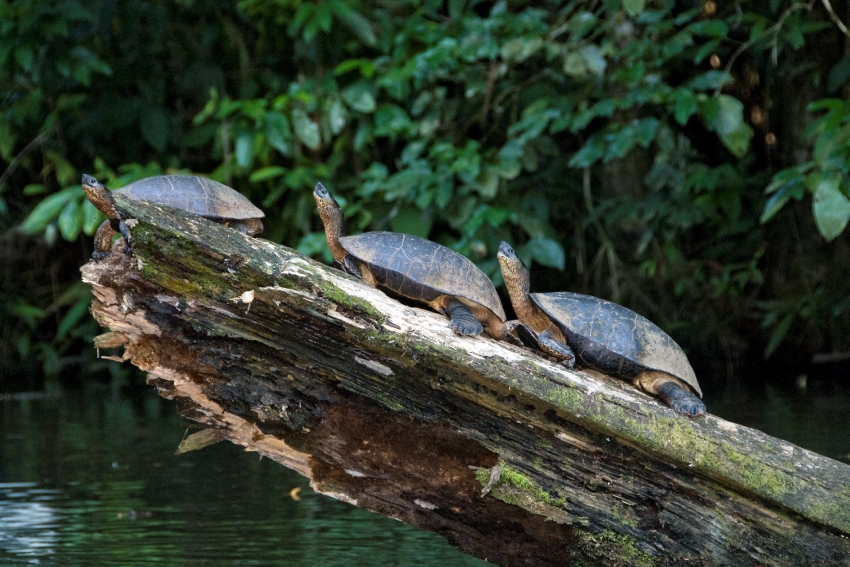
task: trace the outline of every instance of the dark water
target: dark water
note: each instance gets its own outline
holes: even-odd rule
[[[331,567],[335,566],[482,565],[486,563],[455,550],[437,536],[311,492],[304,478],[227,442],[179,456],[173,454],[190,423],[177,416],[172,403],[157,397],[149,388],[132,392],[89,385],[85,390],[67,391],[50,398],[0,402],[0,565],[113,566],[157,565],[182,566],[287,565]],[[850,383],[833,380],[808,382],[803,388],[745,390],[733,388],[706,398],[710,412],[785,439],[845,463],[850,462]],[[296,501],[289,493],[300,486]]]
[[[0,565],[101,566],[231,566],[256,565],[319,566],[484,565],[482,561],[457,551],[438,536],[312,492],[304,478],[271,461],[227,442],[175,457],[174,453],[189,423],[177,416],[172,403],[158,398],[150,388],[134,396],[114,395],[106,388],[91,388],[49,399],[0,402]],[[300,486],[296,501],[289,493]]]

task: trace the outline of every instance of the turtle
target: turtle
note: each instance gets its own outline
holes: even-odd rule
[[[187,175],[162,175],[142,179],[114,191],[132,199],[151,201],[186,211],[228,226],[252,237],[262,232],[264,213],[241,194],[226,185],[207,178]],[[119,232],[125,240],[124,252],[128,255],[132,251],[133,242],[125,222],[128,217],[116,208],[112,193],[92,176],[84,174],[82,178],[82,186],[90,202],[109,218],[99,226],[94,238],[95,250],[92,257],[97,261],[106,257],[111,246],[111,238]]]
[[[505,313],[497,291],[488,277],[468,258],[444,246],[418,236],[391,232],[369,232],[346,237],[343,232],[343,213],[335,198],[321,182],[316,184],[313,194],[325,229],[327,242],[335,261],[342,270],[398,297],[425,304],[450,318],[450,326],[458,335],[473,336],[483,333],[497,339],[506,340]]]
[[[532,336],[541,350],[555,357],[566,367],[573,368],[577,358],[585,366],[632,381],[636,386],[649,393],[656,395],[678,413],[693,417],[705,413],[705,405],[700,399],[702,393],[694,372],[683,350],[662,330],[652,322],[631,310],[612,302],[592,296],[568,292],[530,293],[530,272],[508,243],[501,242],[497,256],[508,292],[519,322],[509,322],[508,327],[521,324],[525,333]]]

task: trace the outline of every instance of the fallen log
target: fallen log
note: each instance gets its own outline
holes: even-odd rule
[[[317,491],[445,536],[456,547],[501,565],[850,565],[850,467],[786,442],[709,415],[690,421],[624,382],[591,371],[570,371],[535,352],[485,338],[456,337],[443,316],[399,303],[365,283],[283,247],[162,206],[115,197],[120,209],[139,221],[132,231],[136,249],[132,258],[122,254],[120,239],[104,262],[85,264],[81,273],[94,292],[92,314],[109,331],[95,341],[100,350],[124,346],[120,358],[148,372],[148,381],[165,397],[175,399],[180,413],[207,428],[180,447],[187,451],[225,438],[307,476]]]

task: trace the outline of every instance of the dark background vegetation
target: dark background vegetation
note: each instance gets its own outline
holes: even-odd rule
[[[76,269],[92,254],[91,236],[103,217],[83,196],[79,175],[90,173],[114,189],[147,175],[195,171],[233,186],[267,211],[265,238],[329,259],[310,190],[321,179],[343,202],[350,232],[387,229],[426,236],[469,256],[500,285],[495,253],[500,240],[509,240],[533,268],[533,289],[581,291],[620,302],[655,321],[684,347],[698,367],[726,376],[750,360],[793,369],[816,354],[850,352],[847,221],[850,216],[850,89],[850,43],[839,21],[850,22],[847,2],[829,2],[620,0],[553,2],[286,0],[204,1],[0,0],[0,249],[3,281],[0,296],[0,356],[5,388],[39,389],[44,381],[127,371],[97,360],[90,339],[100,331],[86,309],[91,298]]]

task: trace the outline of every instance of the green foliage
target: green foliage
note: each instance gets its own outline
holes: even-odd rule
[[[827,111],[810,124],[806,131],[807,136],[814,141],[812,160],[795,167],[779,171],[765,190],[771,197],[765,206],[761,219],[764,223],[771,218],[792,198],[800,200],[807,190],[812,193],[813,213],[818,230],[825,240],[831,241],[843,232],[850,218],[850,178],[847,173],[850,169],[850,100],[824,99],[810,104],[808,108],[811,112]]]
[[[29,236],[75,241],[94,232],[102,217],[84,198],[78,184],[80,172],[92,173],[113,189],[146,175],[176,171],[198,171],[237,188],[267,210],[265,237],[328,258],[310,190],[321,179],[340,197],[351,231],[388,229],[427,236],[473,258],[497,283],[501,280],[494,257],[499,241],[508,239],[532,266],[537,288],[580,290],[627,303],[674,332],[680,326],[696,329],[695,341],[731,340],[730,349],[740,348],[744,337],[728,331],[756,311],[780,343],[789,330],[773,293],[799,293],[771,288],[772,274],[764,273],[771,237],[761,224],[810,191],[817,228],[828,239],[837,238],[850,218],[847,178],[847,102],[827,98],[809,107],[820,115],[807,131],[814,143],[811,162],[770,172],[750,113],[771,82],[811,63],[794,63],[794,54],[834,27],[821,15],[793,7],[742,2],[738,8],[687,8],[668,0],[614,0],[607,3],[407,1],[388,5],[346,0],[306,3],[299,0],[242,0],[236,7],[202,0],[174,3],[151,0],[130,4],[52,0],[33,7],[0,1],[0,82],[4,103],[0,125],[0,158],[8,165],[0,180],[0,220]],[[850,58],[812,73],[812,83],[839,90],[850,76]],[[809,320],[821,321],[830,294],[823,294]],[[758,57],[773,62],[756,70]]]

